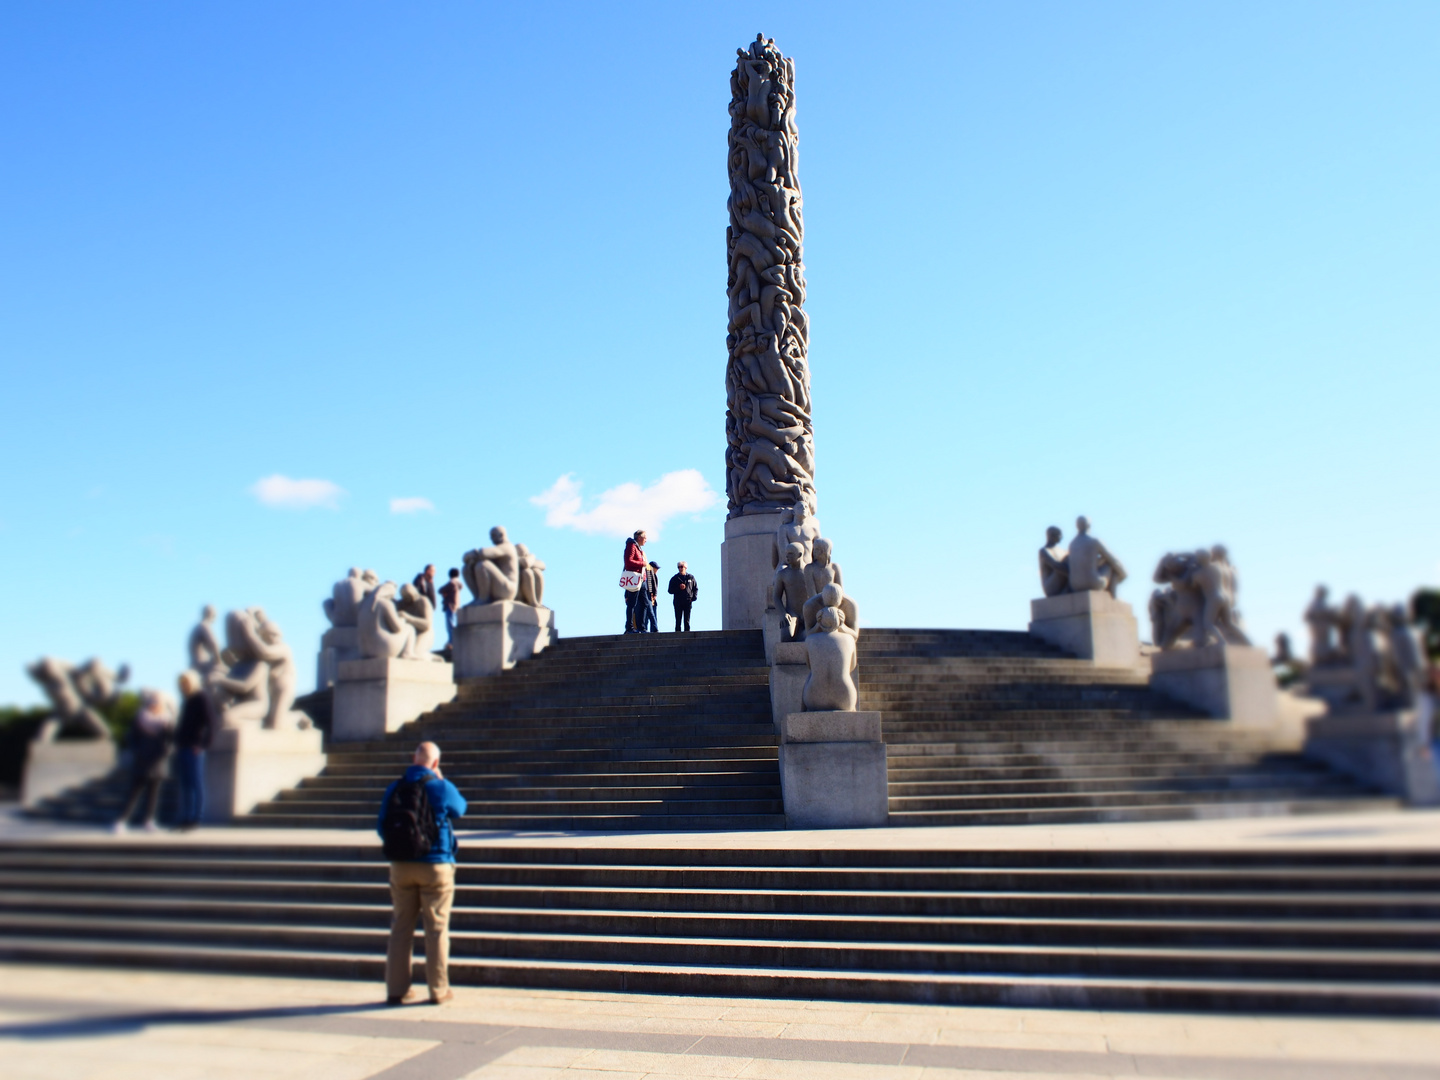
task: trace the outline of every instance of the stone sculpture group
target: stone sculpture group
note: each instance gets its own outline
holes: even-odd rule
[[[78,666],[53,657],[45,657],[26,667],[26,672],[39,686],[50,702],[52,713],[42,723],[35,739],[45,744],[61,739],[111,739],[110,731],[100,712],[115,703],[129,675],[129,668],[124,664],[114,673],[95,657]]]
[[[267,730],[307,730],[312,726],[308,715],[293,708],[298,688],[298,675],[293,652],[277,625],[258,607],[230,611],[225,618],[225,646],[211,663],[208,643],[214,640],[208,624],[215,612],[207,605],[201,620],[190,637],[192,663],[201,658],[208,667],[194,669],[213,695],[225,729],[256,728]],[[197,639],[203,647],[196,649]]]
[[[1149,605],[1153,643],[1164,651],[1187,644],[1196,648],[1219,643],[1249,647],[1250,642],[1243,630],[1237,605],[1238,579],[1224,546],[1216,545],[1209,549],[1202,548],[1190,553],[1169,553],[1162,557],[1153,576],[1159,587],[1152,594]]]
[[[1319,585],[1304,617],[1310,632],[1310,664],[1307,676],[1310,691],[1326,699],[1333,709],[1361,709],[1370,713],[1382,709],[1406,709],[1414,707],[1425,690],[1426,652],[1404,604],[1366,606],[1359,596],[1352,594],[1340,608],[1329,604],[1327,587]]]
[[[1091,591],[1106,591],[1113,599],[1120,584],[1127,576],[1121,564],[1098,539],[1089,534],[1090,522],[1082,515],[1076,522],[1077,533],[1068,550],[1061,549],[1062,531],[1056,526],[1048,527],[1046,546],[1039,550],[1039,566],[1043,595],[1048,598],[1067,594]]]

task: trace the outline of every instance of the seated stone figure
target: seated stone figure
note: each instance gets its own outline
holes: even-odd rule
[[[515,544],[519,562],[519,579],[518,598],[519,602],[538,608],[543,605],[545,563],[531,553],[525,544]]]
[[[367,658],[414,658],[417,633],[414,625],[402,617],[396,605],[397,588],[394,582],[386,581],[365,596],[360,605],[358,619],[358,642],[361,655]]]
[[[365,594],[378,585],[378,577],[372,569],[363,571],[353,566],[346,577],[334,585],[331,598],[324,601],[323,610],[333,627],[351,627],[357,625],[359,605]]]
[[[410,658],[440,661],[432,652],[434,639],[434,609],[428,598],[412,584],[407,583],[400,589],[401,601],[396,605],[397,615],[414,629],[415,635]]]
[[[786,547],[784,563],[777,569],[772,582],[772,596],[774,604],[781,614],[781,640],[786,642],[804,639],[804,605],[810,596],[802,564],[804,557],[804,549],[800,543],[791,543]]]
[[[45,657],[26,667],[26,672],[40,687],[50,702],[53,714],[46,718],[36,736],[40,742],[51,742],[61,737],[99,739],[111,739],[111,733],[99,711],[118,699],[120,686],[129,678],[129,668],[123,664],[118,673],[113,673],[94,657],[79,667],[53,657]]]
[[[838,608],[844,615],[842,631],[858,639],[859,626],[858,621],[858,611],[854,601],[844,593],[843,587],[837,582],[832,582],[806,601],[803,608],[804,630],[806,637],[816,628],[821,610],[828,607]]]
[[[1071,543],[1068,554],[1068,587],[1070,592],[1107,591],[1114,598],[1118,586],[1127,576],[1119,561],[1111,554],[1099,540],[1089,535],[1090,522],[1082,515],[1076,520],[1077,535]]]
[[[838,607],[826,606],[819,611],[815,628],[807,633],[805,641],[809,670],[802,692],[803,711],[855,711],[858,701],[858,689],[855,679],[858,663],[856,638],[846,631],[844,614]]]
[[[813,597],[819,594],[827,585],[836,584],[843,587],[843,575],[840,564],[833,562],[833,544],[829,539],[817,538],[811,548],[809,561],[805,566],[805,576],[808,595]]]
[[[1043,595],[1048,598],[1058,596],[1070,592],[1069,579],[1068,552],[1059,547],[1062,537],[1062,532],[1058,527],[1052,526],[1047,528],[1047,543],[1039,552],[1039,566]]]
[[[260,639],[250,610],[231,610],[226,616],[226,645],[223,655],[224,664],[212,671],[208,683],[220,711],[222,724],[227,728],[239,728],[249,725],[260,726],[270,713],[269,664],[260,656],[256,646]]]
[[[462,567],[463,578],[473,597],[470,606],[477,606],[494,602],[513,601],[518,597],[520,578],[519,555],[515,545],[509,542],[504,527],[496,526],[490,532],[492,546],[475,549],[465,554]]]

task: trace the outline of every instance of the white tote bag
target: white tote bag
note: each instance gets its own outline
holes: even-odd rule
[[[638,592],[644,584],[645,576],[643,571],[631,571],[627,570],[622,572],[620,580],[620,585],[628,592]]]

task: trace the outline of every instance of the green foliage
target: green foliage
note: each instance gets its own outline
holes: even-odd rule
[[[1440,661],[1440,589],[1429,589],[1421,588],[1414,593],[1411,600],[1411,607],[1414,618],[1423,628],[1427,652],[1432,661]]]

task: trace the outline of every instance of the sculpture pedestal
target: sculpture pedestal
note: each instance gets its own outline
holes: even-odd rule
[[[1029,633],[1099,667],[1133,668],[1140,664],[1138,626],[1131,606],[1112,597],[1105,591],[1086,591],[1032,600]]]
[[[1228,718],[1232,725],[1239,728],[1268,729],[1278,723],[1279,711],[1276,684],[1267,653],[1261,648],[1214,643],[1200,648],[1182,648],[1159,652],[1151,656],[1152,672],[1150,683],[1152,688],[1215,717]]]
[[[782,642],[786,627],[787,617],[777,608],[772,605],[766,607],[762,617],[762,633],[766,663],[774,664],[775,647]]]
[[[205,756],[205,821],[213,823],[226,822],[247,813],[260,803],[320,772],[327,763],[319,730],[266,730],[254,725],[217,731]]]
[[[377,738],[396,730],[455,698],[457,691],[452,664],[426,660],[397,659],[363,659],[342,662],[335,685],[330,735],[332,743]]]
[[[117,754],[115,743],[109,737],[45,742],[38,739],[29,742],[22,779],[20,800],[23,807],[33,806],[68,789],[79,786],[109,774],[116,766]]]
[[[455,679],[467,679],[492,676],[538,654],[556,639],[554,612],[546,607],[532,607],[511,600],[480,605],[465,606],[459,609],[452,651]]]
[[[770,692],[772,707],[772,717],[777,731],[781,731],[786,715],[803,712],[803,688],[809,672],[808,652],[803,642],[781,643],[776,643],[771,660],[770,681]]]
[[[882,827],[888,822],[888,784],[885,746],[881,736],[881,713],[823,711],[790,713],[782,720],[779,758],[782,792],[787,829]]]
[[[767,602],[767,591],[773,580],[775,569],[772,560],[776,532],[779,527],[781,510],[732,517],[726,521],[721,553],[721,583],[722,629],[761,629]]]
[[[361,659],[358,640],[358,627],[348,626],[344,627],[332,627],[322,634],[319,653],[317,659],[317,673],[316,690],[322,690],[334,684],[338,677],[339,663]]]
[[[1343,713],[1329,714],[1309,720],[1304,750],[1305,754],[1383,791],[1403,798],[1412,805],[1440,806],[1440,775],[1431,749],[1418,741],[1415,730],[1416,710]]]

